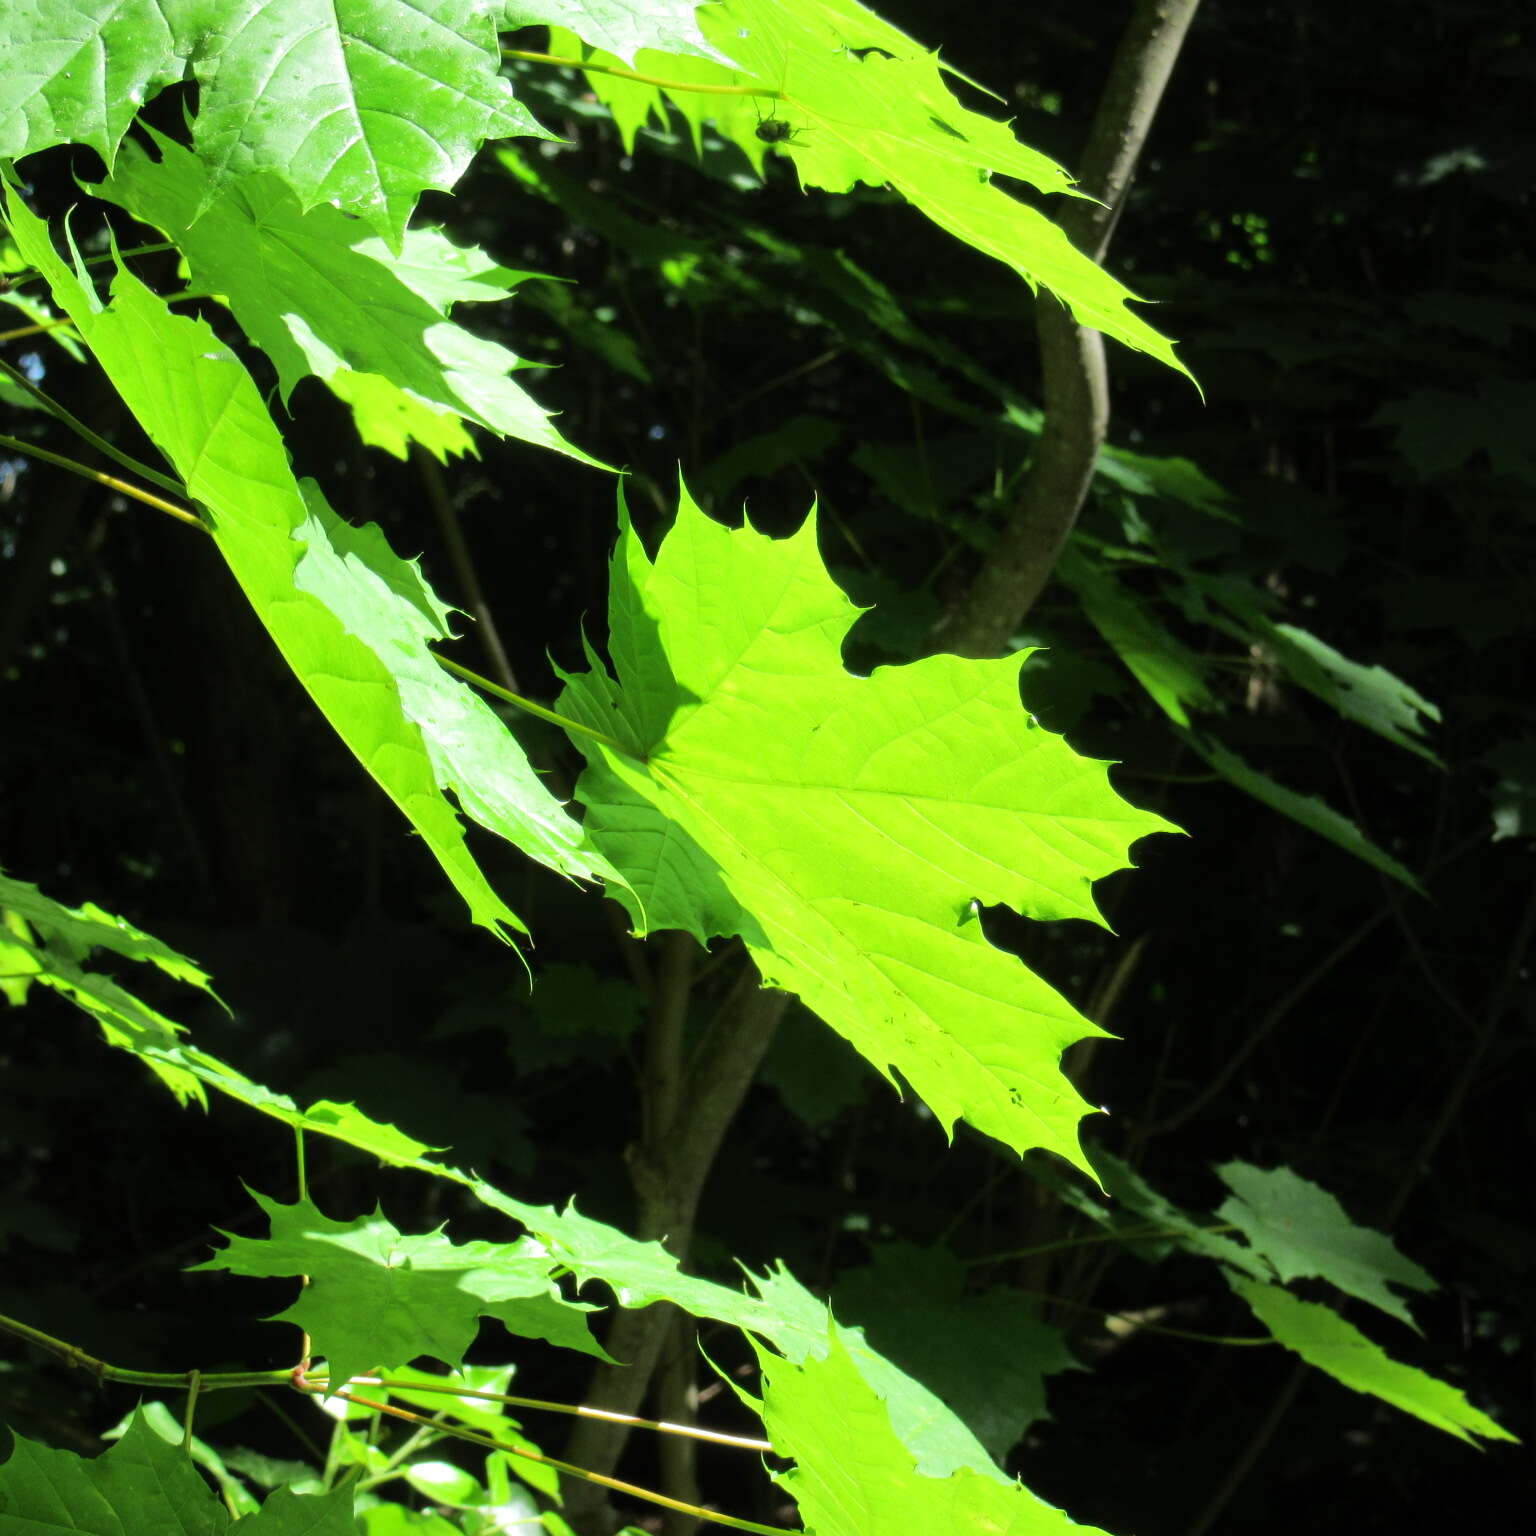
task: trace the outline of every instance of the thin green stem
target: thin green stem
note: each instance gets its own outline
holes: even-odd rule
[[[1188,1229],[1172,1228],[1158,1224],[1085,1234],[1032,1246],[964,1260],[969,1268],[1044,1254],[1087,1245],[1124,1241],[1131,1242],[1177,1238],[1189,1235]],[[1201,1228],[1202,1232],[1218,1234],[1238,1230],[1232,1223],[1219,1223]]]
[[[293,1368],[249,1372],[209,1373],[198,1371],[156,1373],[130,1370],[109,1364],[78,1347],[0,1313],[0,1330],[22,1339],[95,1376],[98,1380],[174,1390],[187,1390],[194,1397],[206,1391],[235,1388],[288,1387],[296,1385]],[[758,1452],[772,1451],[770,1441],[638,1417],[600,1408],[475,1389],[446,1380],[441,1383],[399,1380],[383,1377],[361,1377],[356,1380],[392,1391],[408,1391],[495,1402],[510,1406],[626,1423],[632,1426]],[[312,1395],[329,1395],[329,1377],[305,1375],[301,1389]]]
[[[284,1409],[276,1396],[269,1393],[259,1393],[255,1401],[275,1418],[299,1442],[312,1462],[318,1465],[323,1462],[325,1453],[315,1438],[295,1416]],[[288,1381],[292,1385],[291,1373]]]
[[[387,1457],[379,1472],[360,1482],[360,1489],[371,1489],[399,1477],[404,1464],[418,1450],[423,1449],[442,1435],[441,1423],[434,1419],[430,1427],[418,1427]],[[380,1416],[374,1414],[375,1421]]]
[[[1277,1344],[1278,1340],[1271,1336],[1223,1336],[1181,1329],[1149,1321],[1142,1315],[1105,1308],[1089,1302],[1078,1301],[1039,1291],[1017,1290],[1014,1294],[1026,1295],[1070,1309],[1094,1312],[1105,1318],[1118,1320],[1134,1329],[1197,1342],[1226,1346],[1263,1347]]]
[[[536,717],[558,726],[569,733],[581,734],[600,743],[623,756],[644,762],[645,758],[606,734],[573,719],[562,715],[516,693],[440,654],[433,652],[434,659],[444,668],[481,689]]]
[[[783,1527],[769,1526],[691,1504],[633,1484],[592,1472],[567,1462],[462,1426],[442,1424],[416,1413],[347,1392],[331,1394],[322,1389],[310,1389],[382,1412],[411,1423],[439,1429],[456,1438],[547,1466],[566,1475],[597,1484],[629,1496],[733,1529],[757,1533],[761,1536],[784,1536]]]
[[[0,343],[8,342],[46,333],[53,330],[72,325],[74,320],[68,316],[62,316],[51,320],[35,322],[24,326],[0,332]]]
[[[174,495],[186,497],[186,489],[181,483],[145,464],[119,449],[96,433],[45,392],[21,371],[0,359],[0,371],[33,398],[43,410],[53,416],[86,442],[125,468]]]
[[[0,1332],[9,1333],[53,1354],[72,1366],[88,1371],[99,1380],[171,1390],[188,1390],[195,1378],[198,1393],[222,1389],[292,1385],[292,1368],[263,1371],[219,1373],[134,1371],[112,1365],[72,1344],[54,1337],[8,1316],[0,1315]]]
[[[173,242],[158,242],[132,248],[125,251],[108,251],[84,259],[84,264],[88,266],[113,261],[119,261],[176,249]],[[33,267],[8,278],[8,286],[12,289],[40,280],[43,274]]]
[[[500,1403],[507,1406],[598,1419],[758,1452],[772,1452],[771,1441],[725,1433],[661,1420],[649,1419],[606,1409],[469,1388],[446,1380],[440,1383],[396,1380],[385,1377],[358,1377],[353,1381],[394,1391],[419,1392]],[[307,1378],[313,1384],[329,1378],[316,1376]]]
[[[449,658],[433,652],[434,659],[447,670],[485,691],[536,717],[555,725],[569,733],[586,736],[621,755],[642,762],[646,759],[614,738],[581,722],[562,715],[504,687]],[[142,488],[44,448],[0,433],[0,446],[54,464],[152,507],[206,532],[208,527],[195,513],[166,501]]]
[[[456,506],[437,459],[418,443],[412,445],[411,454],[424,482],[468,606],[468,611],[475,620],[477,632],[497,680],[502,686],[515,692],[519,685],[502,641],[493,613],[484,593]]]
[[[35,444],[0,434],[0,447],[51,463],[163,512],[202,531],[207,532],[206,524],[194,513],[165,500],[142,488]]]
[[[0,332],[0,344],[50,332],[74,324],[70,316],[61,316],[51,320],[35,322],[24,326]],[[164,297],[167,304],[212,298],[211,294],[188,290]]]
[[[308,1201],[306,1158],[306,1145],[302,1126],[294,1125],[296,1172],[296,1188],[299,1201],[304,1202]]]
[[[692,82],[672,80],[645,74],[620,66],[602,64],[577,58],[516,49],[502,49],[503,57],[603,74],[680,93],[746,97],[760,97],[783,101],[791,99],[786,92],[760,86],[711,85]]]
[[[196,1407],[202,1384],[202,1377],[200,1372],[194,1369],[187,1373],[187,1400],[183,1421],[183,1450],[190,1458],[192,1447]]]

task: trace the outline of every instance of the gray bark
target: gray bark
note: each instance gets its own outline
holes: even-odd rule
[[[1001,654],[1048,581],[1087,496],[1110,417],[1103,336],[1079,324],[1056,298],[1042,293],[1037,309],[1037,333],[1042,372],[1044,427],[1012,517],[988,553],[970,587],[941,625],[937,637],[941,648],[974,658]],[[1072,199],[1058,221],[1076,247],[1097,262],[1103,260],[1149,130],[1199,0],[1139,0],[1118,51],[1085,148],[1079,175],[1079,187],[1099,202]]]

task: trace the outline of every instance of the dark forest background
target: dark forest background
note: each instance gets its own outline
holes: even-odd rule
[[[1204,772],[1079,614],[1071,592],[1053,585],[1028,621],[1030,705],[1084,751],[1118,760],[1121,791],[1184,826],[1100,889],[1114,931],[999,925],[1033,965],[1116,1032],[1083,1067],[1092,1136],[1191,1209],[1220,1203],[1214,1163],[1286,1164],[1329,1189],[1443,1282],[1388,1348],[1448,1377],[1527,1442],[1536,1432],[1532,926],[1536,919],[1536,564],[1536,24],[1518,0],[1205,1],[1185,47],[1108,259],[1180,346],[1206,397],[1147,359],[1111,350],[1115,444],[1188,461],[1227,493],[1225,517],[1106,487],[1084,515],[1089,535],[1125,543],[1142,523],[1189,563],[1251,579],[1346,656],[1393,670],[1443,711],[1429,762],[1344,723],[1231,645],[1228,737],[1280,779],[1343,810],[1423,882],[1418,896]],[[635,1134],[634,1033],[639,1013],[613,911],[483,839],[478,851],[534,931],[539,988],[483,933],[310,706],[204,541],[37,462],[14,461],[0,473],[0,858],[55,898],[118,910],[204,963],[232,1012],[174,1006],[207,1047],[296,1098],[348,1097],[524,1196],[629,1220],[623,1149]],[[520,177],[489,151],[455,196],[428,211],[509,265],[557,276],[471,323],[552,370],[531,384],[574,444],[630,471],[629,502],[643,528],[660,528],[680,464],[705,506],[784,531],[819,497],[828,563],[873,614],[856,635],[855,665],[915,656],[985,543],[1028,452],[1037,367],[1027,287],[883,195],[803,196],[781,163],[760,187],[723,145],[698,166],[682,139],[646,133],[631,158],[573,81],[528,72],[530,102],[568,147],[512,146]],[[287,1287],[185,1272],[218,1228],[255,1229],[241,1181],[275,1194],[291,1186],[290,1147],[232,1109],[178,1112],[135,1062],[98,1048],[87,1023],[44,999],[0,1017],[0,1309],[130,1367],[165,1370],[282,1364],[288,1331],[255,1320],[286,1305]],[[1097,1312],[1056,1313],[1085,1370],[1061,1371],[1009,1465],[1076,1518],[1126,1536],[1238,1531],[1374,1532],[1536,1513],[1529,1449],[1475,1451],[1267,1352],[1108,1331]],[[1010,1155],[966,1133],[954,1145],[809,1019],[788,1019],[706,1188],[694,1263],[715,1274],[780,1258],[811,1285],[856,1296],[885,1244],[943,1245],[968,1260],[1026,1245],[1056,1218]],[[541,699],[602,615],[614,480],[513,443],[441,471],[367,451],[313,380],[293,396],[289,444],[345,516],[378,521],[447,599],[469,605],[436,508],[451,499],[517,680]],[[1099,0],[953,4],[891,0],[883,12],[1005,98],[1023,139],[1073,166],[1128,7]],[[0,1352],[0,1420],[83,1451],[133,1400],[7,1345]],[[1246,1331],[1241,1309],[1196,1262],[1118,1255],[1089,1276],[1098,1307],[1144,1309],[1208,1333]],[[411,1231],[460,1213],[447,1190],[318,1150],[311,1187],[337,1217],[374,1203]],[[200,1432],[288,1457],[306,1451],[253,1397],[211,1399]],[[43,206],[94,230],[89,151],[41,156],[29,169]],[[100,430],[132,436],[98,379],[39,347],[47,387]],[[1083,1289],[1085,1274],[1018,1263],[966,1268],[970,1288]],[[534,1360],[523,1389],[579,1397],[575,1367]],[[1173,607],[1151,567],[1143,596],[1196,644],[1221,648]],[[708,1491],[745,1514],[754,1495],[706,1465]],[[527,736],[558,776],[575,765],[537,726]]]

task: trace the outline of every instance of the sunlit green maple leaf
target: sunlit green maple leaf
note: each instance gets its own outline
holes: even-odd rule
[[[109,164],[136,111],[161,87],[194,77],[201,89],[193,139],[217,182],[265,170],[283,176],[306,208],[327,201],[359,214],[395,244],[421,191],[451,188],[484,140],[515,135],[549,136],[516,100],[500,69],[500,53],[491,7],[483,0],[348,0],[318,8],[308,0],[77,0],[67,5],[26,0],[6,17],[7,68],[0,80],[0,156],[18,157],[68,141],[92,144]]]
[[[40,272],[129,407],[207,513],[211,536],[286,660],[347,745],[417,828],[479,922],[495,931],[522,928],[470,855],[450,793],[464,811],[552,867],[575,877],[612,872],[538,777],[515,739],[485,702],[440,668],[427,646],[448,637],[447,610],[427,586],[417,566],[396,556],[376,525],[354,527],[337,518],[311,483],[296,481],[279,434],[249,373],[206,323],[172,315],[165,303],[125,270],[117,274],[109,307],[58,257],[44,224],[8,191],[8,219],[19,247]]]
[[[235,1521],[184,1450],[160,1437],[139,1412],[120,1439],[94,1460],[42,1445],[16,1434],[10,1458],[0,1465],[0,1530],[7,1536],[61,1536],[65,1533],[101,1536],[217,1536],[233,1531],[245,1536],[358,1536],[351,1487],[340,1487],[324,1494],[300,1495],[279,1487],[257,1513]]]
[[[106,950],[129,960],[150,964],[167,975],[211,994],[210,976],[194,961],[120,916],[89,902],[71,909],[44,895],[36,886],[0,874],[0,909],[21,916],[54,955],[84,963],[96,950]]]
[[[1353,1390],[1378,1398],[1470,1443],[1473,1435],[1510,1442],[1516,1438],[1471,1404],[1459,1389],[1388,1356],[1380,1347],[1328,1307],[1302,1300],[1282,1288],[1249,1281],[1227,1272],[1228,1281],[1280,1343]]]
[[[198,1078],[183,1065],[182,1027],[91,964],[98,950],[149,965],[212,996],[209,977],[196,963],[121,917],[90,903],[70,909],[44,895],[36,886],[0,875],[0,970],[8,973],[7,997],[16,1007],[24,1004],[28,985],[46,986],[69,999],[96,1021],[107,1044],[140,1056],[181,1101],[206,1102]]]
[[[184,1075],[200,1090],[211,1088],[230,1099],[294,1129],[337,1139],[391,1166],[421,1167],[428,1153],[435,1150],[391,1125],[374,1119],[353,1104],[321,1099],[302,1110],[291,1097],[258,1084],[221,1059],[184,1042],[173,1046],[142,1046],[136,1052],[154,1071]]]
[[[1103,763],[1082,758],[1023,711],[1017,682],[1024,657],[976,661],[941,655],[856,678],[844,669],[839,648],[859,612],[831,580],[818,554],[813,520],[783,541],[713,523],[685,495],[654,565],[626,521],[612,565],[609,646],[617,680],[599,667],[569,680],[560,708],[614,744],[580,740],[590,764],[578,787],[593,840],[631,884],[624,898],[638,927],[742,936],[767,983],[794,992],[885,1073],[896,1068],[948,1129],[958,1117],[1018,1150],[1045,1146],[1085,1168],[1075,1126],[1087,1107],[1059,1069],[1061,1051],[1095,1029],[1048,985],[984,937],[977,904],[1003,904],[1033,918],[1097,918],[1090,884],[1126,863],[1130,843],[1169,824],[1118,799]]]
[[[1218,1219],[1234,1224],[1272,1265],[1281,1281],[1315,1276],[1413,1326],[1407,1307],[1388,1287],[1394,1285],[1418,1291],[1435,1290],[1434,1277],[1400,1253],[1389,1237],[1378,1231],[1354,1224],[1334,1195],[1285,1168],[1263,1169],[1236,1160],[1215,1170],[1234,1195],[1217,1212]]]
[[[286,1204],[253,1194],[271,1220],[271,1238],[255,1239],[226,1233],[227,1247],[197,1267],[259,1277],[308,1276],[298,1300],[274,1320],[290,1322],[308,1332],[316,1353],[325,1356],[333,1381],[430,1357],[456,1367],[476,1335],[481,1317],[496,1318],[515,1334],[604,1357],[585,1323],[589,1307],[564,1300],[551,1280],[549,1259],[536,1244],[454,1243],[440,1232],[404,1235],[379,1213],[345,1222],[332,1220],[306,1201]]]
[[[326,205],[302,211],[293,193],[277,175],[249,176],[220,193],[201,160],[174,142],[155,133],[158,161],[136,144],[127,145],[99,193],[174,238],[188,263],[193,284],[226,300],[247,335],[268,353],[276,367],[285,401],[302,377],[316,375],[352,407],[362,439],[402,457],[411,438],[445,451],[466,452],[473,447],[461,421],[593,462],[564,441],[543,409],[508,375],[523,364],[495,341],[474,335],[447,318],[453,303],[503,299],[522,276],[430,229],[410,229],[398,256],[362,223]]]
[[[530,1205],[488,1185],[437,1165],[424,1171],[467,1183],[481,1202],[516,1219],[535,1238],[551,1263],[569,1271],[579,1284],[598,1279],[610,1287],[621,1306],[635,1308],[669,1300],[695,1317],[715,1319],[767,1341],[780,1355],[795,1363],[827,1352],[831,1338],[839,1341],[868,1387],[886,1403],[897,1436],[913,1463],[928,1476],[942,1477],[961,1467],[1008,1482],[974,1432],[928,1386],[905,1373],[865,1340],[861,1330],[834,1323],[825,1304],[781,1266],[749,1278],[756,1295],[682,1272],[675,1256],[656,1242],[641,1242],[568,1206],[564,1211]]]
[[[1059,1536],[1096,1529],[1082,1526],[1019,1483],[964,1467],[940,1478],[922,1474],[894,1429],[885,1401],[863,1377],[840,1339],[832,1336],[826,1353],[793,1363],[759,1348],[763,1388],[762,1417],[777,1452],[795,1459],[797,1466],[776,1479],[796,1499],[807,1536],[910,1536],[914,1533],[986,1532],[990,1536]]]
[[[589,45],[630,62],[641,48],[709,57],[715,54],[698,27],[699,0],[500,0],[500,25],[507,30],[530,25],[545,25],[568,29]]]
[[[302,1111],[291,1098],[257,1084],[233,1067],[188,1042],[184,1028],[139,999],[113,979],[86,966],[95,951],[104,950],[154,967],[213,996],[208,976],[196,963],[121,917],[90,903],[71,910],[42,894],[35,886],[0,875],[0,910],[7,922],[0,930],[0,969],[20,967],[20,979],[57,990],[98,1021],[107,1044],[139,1057],[183,1101],[206,1103],[206,1087],[294,1128],[340,1140],[396,1166],[421,1166],[430,1148],[391,1126],[371,1119],[353,1104],[321,1099]],[[20,1007],[25,993],[10,1000]]]
[[[654,80],[677,82],[674,89],[594,71],[587,78],[628,139],[654,114],[664,118],[663,99],[689,123],[697,138],[706,120],[761,167],[768,146],[760,130],[768,119],[779,125],[772,149],[791,160],[803,185],[843,194],[859,183],[892,189],[947,232],[1055,294],[1080,321],[1185,372],[1169,341],[1128,308],[1134,296],[1095,262],[1077,250],[1061,228],[1037,209],[1008,194],[993,178],[1008,176],[1044,193],[1073,195],[1072,178],[1049,157],[1020,142],[1009,125],[964,106],[948,88],[938,57],[855,0],[725,0],[700,11],[705,38],[734,68],[700,58],[648,50],[635,56],[636,69]],[[594,63],[618,62],[599,53]]]
[[[108,163],[136,113],[160,89],[183,79],[195,44],[193,0],[78,0],[66,6],[44,0],[26,0],[6,8],[7,68],[0,77],[0,156],[15,158],[65,142],[92,145]]]

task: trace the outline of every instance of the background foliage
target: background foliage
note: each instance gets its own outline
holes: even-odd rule
[[[1156,309],[1206,396],[1133,352],[1114,350],[1114,440],[1073,551],[1028,621],[1030,707],[1190,837],[1151,839],[1099,895],[1116,933],[987,915],[991,934],[1118,1036],[1075,1061],[1116,1210],[1169,1227],[1168,1198],[1253,1233],[1253,1200],[1230,1165],[1294,1168],[1444,1282],[1390,1351],[1468,1387],[1501,1424],[1531,1426],[1529,1138],[1531,837],[1536,728],[1530,705],[1532,347],[1530,25],[1523,8],[1215,4],[1200,11],[1117,235],[1111,266]],[[286,674],[210,552],[88,487],[16,458],[0,513],[0,650],[5,706],[6,866],[66,901],[99,900],[198,958],[231,1008],[176,1006],[199,1043],[305,1102],[348,1098],[506,1188],[627,1224],[639,1004],[624,949],[599,904],[485,839],[473,852],[536,939],[537,988],[461,921],[459,903]],[[806,196],[772,154],[760,185],[737,149],[708,134],[697,165],[681,121],[626,142],[573,75],[515,65],[519,94],[565,145],[522,139],[484,156],[430,216],[506,265],[489,283],[545,272],[472,321],[486,345],[560,369],[506,378],[502,352],[465,363],[481,392],[439,405],[536,440],[550,428],[600,462],[631,466],[630,508],[648,534],[672,508],[679,460],[702,506],[786,534],[817,495],[824,554],[855,601],[879,603],[852,635],[859,664],[916,657],[998,522],[1038,429],[1025,286],[874,190]],[[1529,1462],[1512,1446],[1481,1457],[1269,1350],[1218,1349],[1059,1304],[1040,1317],[1033,1292],[1197,1333],[1251,1334],[1254,1321],[1202,1259],[1135,1241],[979,1262],[1092,1231],[981,1137],[945,1138],[810,1018],[788,1017],[706,1186],[693,1263],[707,1274],[780,1260],[947,1400],[1036,1492],[1106,1531],[1197,1532],[1216,1522],[1358,1530],[1533,1507]],[[92,1050],[64,1010],[51,1028],[7,1029],[0,1310],[142,1369],[282,1364],[287,1330],[232,1326],[228,1281],[199,1269],[206,1227],[260,1230],[242,1189],[291,1188],[288,1146],[228,1107],[172,1119],[136,1062]],[[288,404],[287,446],[349,519],[377,521],[449,599],[473,607],[434,501],[451,498],[522,690],[552,699],[558,666],[579,670],[578,616],[600,640],[614,505],[610,479],[513,441],[439,469],[362,446],[315,358],[275,349],[262,385]],[[946,13],[889,5],[889,15],[1011,103],[1022,139],[1072,166],[1124,16],[1099,3]],[[19,1353],[0,1377],[0,1414],[24,1434],[84,1451],[132,1402]],[[1357,858],[1231,786],[1234,759],[1349,816],[1373,847]],[[5,354],[109,436],[136,441],[96,375],[22,339]],[[253,1393],[209,1399],[199,1434],[274,1459],[307,1454]],[[387,1213],[402,1232],[479,1220],[445,1182],[400,1174]],[[86,150],[54,150],[25,162],[36,206],[58,217],[103,170]],[[370,1162],[339,1147],[315,1154],[310,1185],[331,1216],[373,1209]],[[705,1491],[734,1510],[774,1496],[724,1460],[704,1463]],[[540,1359],[542,1395],[582,1395],[580,1360]],[[288,1305],[290,1285],[242,1280],[252,1318]],[[578,766],[539,725],[514,724],[560,775]],[[144,197],[133,150],[115,167],[115,201]],[[1009,1373],[1022,1355],[1055,1366],[1047,1386]],[[1342,668],[1310,636],[1412,688]],[[181,131],[174,94],[152,108],[164,133]],[[625,1471],[658,1480],[638,1444]],[[380,239],[399,234],[379,191]]]

